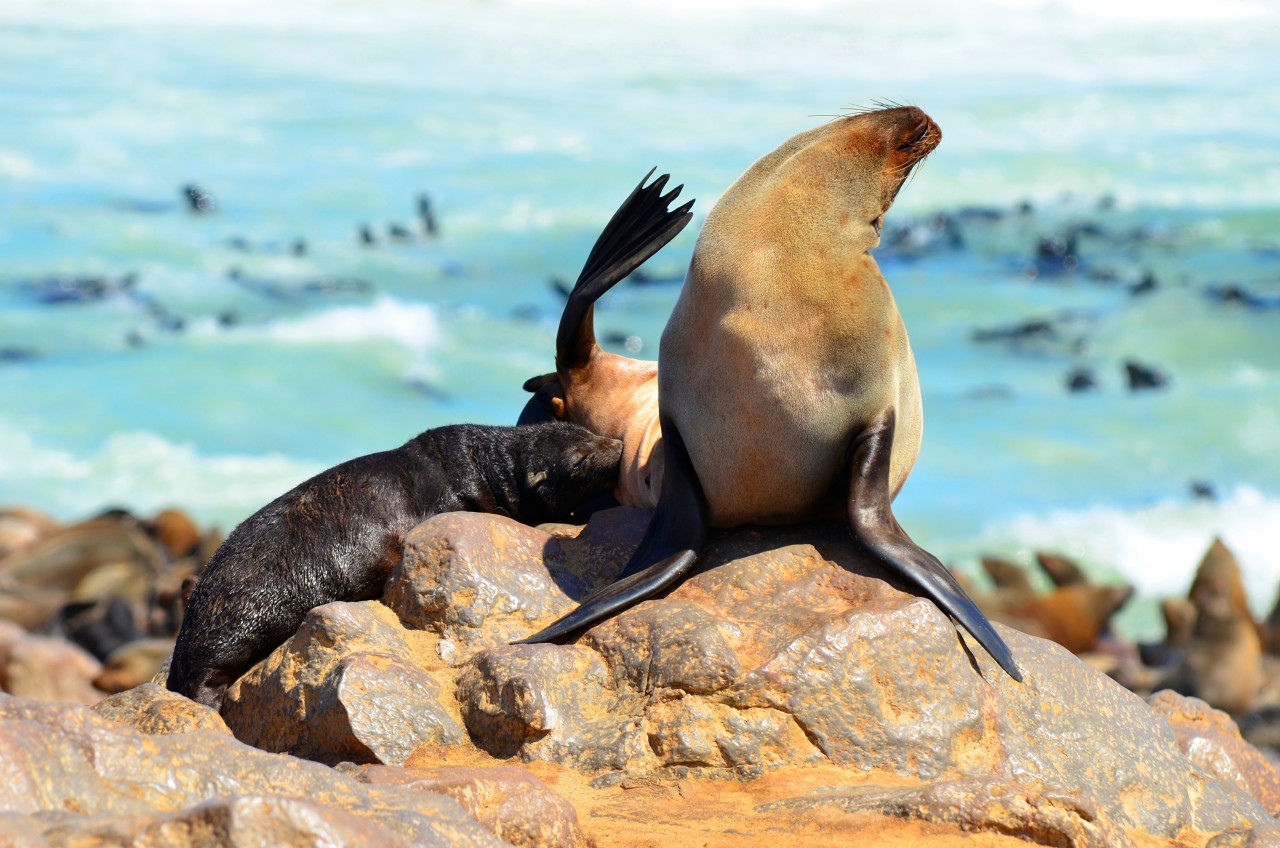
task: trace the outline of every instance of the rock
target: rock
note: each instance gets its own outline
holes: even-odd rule
[[[139,639],[115,650],[106,659],[103,670],[93,681],[94,686],[103,692],[114,693],[132,689],[153,679],[164,663],[172,654],[175,642],[172,638]]]
[[[608,584],[629,558],[648,520],[647,511],[622,508],[598,513],[577,537],[552,535],[501,517],[481,524],[465,513],[444,513],[427,520],[406,537],[403,560],[389,576],[382,602],[395,611],[406,627],[433,631],[461,649],[499,646],[528,635],[576,606],[572,598],[583,597],[590,588]]]
[[[0,561],[11,555],[27,550],[43,539],[55,533],[59,528],[58,522],[52,518],[36,511],[24,508],[7,508],[0,511]]]
[[[403,630],[393,612],[375,601],[355,603],[336,602],[312,609],[296,634],[230,688],[221,713],[234,734],[243,741],[269,751],[286,751],[330,764],[344,760],[400,765],[419,744],[458,744],[466,738],[451,698],[449,708],[442,703],[441,686],[429,671],[446,669],[430,636]]]
[[[1280,815],[1280,772],[1255,748],[1244,740],[1239,728],[1226,712],[1214,709],[1199,699],[1185,697],[1169,690],[1163,690],[1150,697],[1148,702],[1156,712],[1170,722],[1180,746],[1189,759],[1223,780],[1232,782],[1244,789],[1273,816]]]
[[[92,706],[93,711],[110,720],[131,726],[141,732],[156,735],[191,732],[197,730],[208,730],[231,735],[230,730],[220,715],[209,707],[197,703],[154,683],[146,683],[137,687],[112,695]]]
[[[318,845],[496,846],[501,844],[449,798],[424,792],[362,783],[321,765],[252,749],[221,733],[204,730],[154,737],[111,721],[81,706],[0,697],[0,795],[15,831],[43,835],[50,843],[101,844],[135,844],[145,835],[164,845]]]
[[[1245,821],[1263,832],[1274,825],[1264,809],[1242,791],[1199,770],[1185,757],[1170,726],[1142,701],[1053,644],[1003,629],[1027,682],[1014,683],[930,602],[896,588],[899,579],[860,557],[836,524],[714,534],[694,575],[665,597],[641,604],[591,629],[572,645],[490,645],[462,662],[456,697],[474,743],[492,754],[561,763],[597,773],[604,780],[644,773],[751,776],[785,763],[829,763],[857,772],[932,783],[1025,776],[1097,810],[1098,825],[1170,839],[1186,829],[1214,835]],[[531,559],[488,574],[535,575],[552,540],[522,527],[513,546],[500,519],[455,515],[445,537],[432,541],[420,527],[419,549],[439,549],[435,562],[486,563],[520,552]],[[464,642],[462,631],[491,627],[508,636],[521,616],[505,603],[475,603],[479,593],[461,597],[466,622],[440,607],[422,622]],[[560,599],[540,599],[532,620],[541,622],[599,584],[597,574],[568,570],[568,575],[549,574],[538,585]],[[973,796],[1007,791],[998,783],[978,784]]]
[[[28,631],[34,631],[43,627],[69,599],[68,593],[58,590],[38,590],[16,589],[0,593],[0,621],[13,623]]]
[[[68,701],[91,706],[105,695],[93,687],[92,682],[102,670],[101,664],[84,650],[62,639],[28,635],[11,644],[3,678],[5,691],[12,695],[48,701]]]
[[[102,817],[61,817],[57,825],[49,826],[44,835],[63,846],[74,839],[75,845],[158,845],[194,848],[213,845],[231,848],[256,848],[261,845],[276,848],[313,848],[320,845],[365,846],[372,848],[407,848],[411,843],[403,837],[348,812],[316,806],[300,799],[275,797],[244,796],[233,798],[219,798],[182,812],[151,815]]]
[[[459,802],[468,813],[503,841],[520,848],[586,848],[588,843],[579,824],[577,813],[569,802],[554,792],[541,780],[524,770],[512,767],[448,767],[427,769],[375,766],[364,771],[359,778],[375,785],[401,785],[412,789],[446,795]]]
[[[127,521],[103,516],[61,529],[30,548],[3,560],[3,573],[13,586],[30,590],[74,592],[79,583],[101,566],[111,565],[119,571],[113,579],[119,582],[121,573],[134,571],[149,579],[159,572],[162,560],[156,546],[141,529]]]
[[[1047,787],[1042,782],[999,778],[975,778],[935,783],[921,787],[891,788],[876,786],[825,789],[793,799],[762,805],[761,812],[767,812],[782,808],[809,811],[833,807],[849,813],[864,811],[957,826],[968,832],[988,831],[1016,836],[1040,845],[1062,845],[1077,848],[1133,848],[1135,843],[1111,821],[1100,814],[1095,803],[1085,794]]]

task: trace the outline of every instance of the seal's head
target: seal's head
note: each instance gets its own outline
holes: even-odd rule
[[[863,254],[878,245],[884,216],[911,172],[941,142],[941,130],[925,112],[915,107],[893,107],[850,114],[793,137],[750,167],[724,195],[709,214],[703,234],[733,234],[732,244],[723,244],[717,254],[751,255],[781,241],[793,249],[809,244],[826,255]],[[699,243],[699,252],[711,246]]]
[[[612,491],[617,483],[622,455],[622,441],[596,435],[583,427],[565,422],[550,422],[515,428],[522,438],[521,448],[516,454],[514,485],[517,490],[520,520],[532,524],[565,519],[580,507]]]

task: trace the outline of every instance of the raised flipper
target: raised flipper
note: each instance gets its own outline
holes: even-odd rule
[[[693,566],[705,542],[708,515],[705,498],[686,449],[673,422],[660,415],[665,466],[659,502],[639,547],[615,582],[589,598],[575,610],[537,633],[515,644],[526,644],[551,641],[591,625],[654,595],[675,582]]]
[[[692,220],[692,200],[673,210],[667,209],[683,189],[682,184],[663,196],[662,192],[670,177],[664,174],[646,186],[646,182],[656,169],[651,169],[614,214],[597,239],[569,296],[557,331],[556,364],[559,373],[586,364],[596,344],[593,323],[593,305],[602,295],[636,269],[677,235]],[[525,390],[535,393],[521,413],[519,425],[558,418],[552,400],[556,395],[556,372],[532,378],[524,384]]]
[[[914,584],[944,612],[965,628],[1012,678],[1020,682],[1022,678],[1008,647],[954,577],[937,559],[914,543],[897,522],[891,511],[890,459],[895,427],[895,412],[891,408],[855,440],[851,450],[852,459],[850,493],[847,511],[850,531],[855,543],[882,564],[908,579]]]

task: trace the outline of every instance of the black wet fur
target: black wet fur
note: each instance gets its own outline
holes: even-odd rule
[[[430,515],[459,510],[504,514],[528,524],[569,519],[578,507],[611,491],[618,480],[622,444],[569,423],[554,422],[528,427],[454,425],[426,431],[399,448],[354,459],[319,474],[276,499],[239,525],[215,553],[192,595],[176,645],[168,679],[168,688],[218,709],[228,685],[294,633],[310,609],[332,601],[376,598],[400,556],[404,535]]]

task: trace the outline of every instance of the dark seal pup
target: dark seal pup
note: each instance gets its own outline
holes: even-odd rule
[[[574,510],[615,487],[621,459],[621,443],[568,423],[558,422],[522,427],[448,426],[426,431],[399,448],[354,459],[331,468],[282,495],[236,527],[214,555],[194,591],[176,643],[168,679],[168,688],[218,710],[228,685],[294,633],[310,609],[332,601],[376,598],[400,555],[404,535],[421,521],[439,513],[461,510],[504,514],[528,524],[568,519]]]

